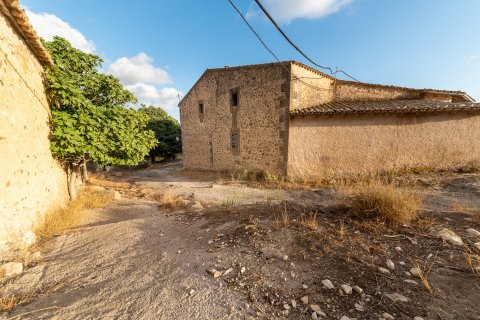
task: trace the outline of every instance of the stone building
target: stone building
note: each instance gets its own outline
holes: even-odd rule
[[[200,169],[266,171],[296,179],[313,178],[405,169],[411,167],[451,168],[473,161],[480,160],[480,105],[464,92],[423,89],[415,89],[338,80],[298,62],[286,62],[213,69],[207,69],[201,77],[180,103],[184,164],[186,168]]]
[[[53,63],[30,24],[24,12],[20,7],[17,0],[0,0],[0,167],[0,262],[13,249],[27,245],[34,241],[33,228],[39,217],[52,207],[63,205],[68,198],[66,173],[51,155],[49,137],[49,123],[50,111],[44,85],[44,67]]]

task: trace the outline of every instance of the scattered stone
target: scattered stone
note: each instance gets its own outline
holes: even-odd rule
[[[308,285],[304,284],[302,285],[303,289],[308,289]]]
[[[403,266],[405,265],[405,262],[404,261],[400,261],[399,264]]]
[[[6,278],[10,278],[19,275],[23,272],[23,265],[22,263],[14,262],[10,262],[5,264],[0,267],[0,275],[2,275]]]
[[[422,317],[416,316],[412,319],[415,320],[424,320]]]
[[[340,320],[350,320],[350,318],[346,316],[342,316]]]
[[[358,286],[354,286],[353,289],[356,293],[361,294],[362,294],[364,290]]]
[[[297,306],[297,305],[296,301],[292,299],[291,302],[292,308],[296,308]]]
[[[330,280],[326,279],[324,280],[322,280],[322,284],[328,289],[330,290],[335,289],[335,287]]]
[[[422,273],[422,272],[419,268],[415,267],[416,268],[411,268],[410,270],[410,274],[416,277],[420,277]]]
[[[304,304],[308,304],[309,300],[308,296],[305,296],[301,298],[302,303]]]
[[[391,270],[395,270],[395,265],[392,260],[388,259],[386,262],[387,267]]]
[[[382,316],[384,319],[393,320],[395,319],[392,315],[386,312],[382,314]]]
[[[468,234],[473,235],[471,236],[479,237],[480,239],[480,232],[472,228],[470,228],[466,230]]]
[[[287,256],[289,255],[283,255],[283,260],[287,261],[289,257]]]
[[[398,246],[394,248],[396,249],[395,250],[398,252],[402,252],[404,250],[400,247]]]
[[[476,242],[475,244],[474,242],[474,246],[479,250],[480,250],[480,242]]]
[[[122,194],[121,196],[120,192],[116,191],[113,193],[113,199],[116,200],[121,200],[122,198]]]
[[[390,275],[390,270],[387,269],[382,267],[378,267],[378,271],[383,274],[386,275]]]
[[[242,275],[246,270],[246,268],[245,267],[241,267],[240,272]]]
[[[445,228],[438,232],[438,237],[439,237],[444,241],[456,246],[463,246],[463,242],[462,240],[457,234],[450,230]]]
[[[318,305],[314,304],[316,305],[310,305],[311,310],[313,311],[319,316],[325,317],[326,315],[321,309]]]
[[[352,294],[352,287],[350,285],[346,284],[342,284],[341,287],[341,288],[345,294],[350,295]]]
[[[207,271],[209,272],[209,273],[213,275],[214,279],[219,278],[222,274],[222,272],[215,269],[211,269]]]
[[[203,204],[202,206],[200,202],[196,201],[192,206],[191,209],[195,211],[199,211],[204,209],[204,208]]]
[[[412,276],[412,274],[408,271],[404,273],[406,274],[404,275],[408,276]]]
[[[210,246],[214,241],[213,240],[209,240],[208,243]]]
[[[414,285],[418,285],[418,283],[414,280],[409,279],[405,279],[404,282]]]
[[[230,268],[224,272],[224,276],[227,275],[233,271],[233,268]]]
[[[394,302],[398,301],[403,302],[408,302],[409,300],[408,298],[398,293],[394,293],[392,294],[385,294],[387,298],[388,298]]]
[[[28,258],[30,262],[35,262],[33,263],[39,262],[42,258],[42,256],[41,252],[37,251],[33,253],[28,257]]]
[[[365,311],[364,307],[358,303],[354,303],[356,304],[354,305],[356,310],[361,312]]]
[[[290,309],[290,305],[286,303],[286,304],[283,305],[284,309],[289,310]]]
[[[191,289],[189,292],[190,295],[193,295],[195,291],[194,289]]]
[[[318,319],[318,316],[316,312],[313,312],[311,318],[314,319]]]

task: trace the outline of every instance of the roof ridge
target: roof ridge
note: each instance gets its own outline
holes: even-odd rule
[[[33,28],[25,12],[21,7],[18,0],[0,0],[0,9],[2,13],[6,15],[23,38],[27,43],[33,52],[40,61],[47,65],[53,65],[53,61],[45,48],[41,42],[36,32]]]

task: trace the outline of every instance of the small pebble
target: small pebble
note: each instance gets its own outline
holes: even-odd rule
[[[341,288],[345,294],[350,295],[352,294],[352,287],[350,285],[346,284],[342,284],[341,287]]]
[[[390,270],[387,269],[382,267],[378,267],[378,271],[383,274],[386,275],[390,275]]]
[[[333,290],[331,289],[335,289],[335,288],[331,281],[327,279],[323,280],[322,279],[322,284],[328,289]]]
[[[386,319],[392,320],[396,319],[390,314],[385,312],[385,313],[382,314],[382,317]]]
[[[309,300],[308,296],[305,296],[301,298],[302,303],[304,304],[308,304]]]
[[[362,294],[364,290],[358,286],[354,286],[353,289],[356,293],[361,294]]]
[[[392,260],[388,259],[386,262],[387,267],[391,270],[395,270],[395,266]]]

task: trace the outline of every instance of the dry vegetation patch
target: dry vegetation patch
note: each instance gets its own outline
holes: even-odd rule
[[[86,218],[86,210],[91,209],[102,208],[104,207],[113,200],[113,195],[107,192],[101,191],[94,191],[87,189],[80,192],[76,200],[69,202],[66,207],[62,208],[53,209],[49,211],[40,219],[38,224],[35,229],[35,233],[38,239],[42,240],[61,233],[62,232],[78,225]]]
[[[378,181],[367,184],[362,184],[344,190],[349,204],[352,208],[355,215],[364,218],[372,218],[384,220],[390,223],[401,224],[407,224],[418,216],[422,201],[421,197],[413,192],[398,188],[391,184],[386,184]]]

